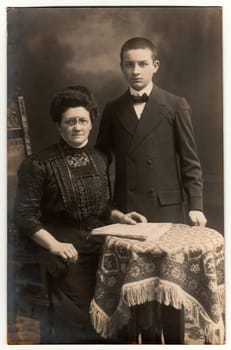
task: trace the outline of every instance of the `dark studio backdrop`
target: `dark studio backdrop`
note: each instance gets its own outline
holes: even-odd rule
[[[98,101],[101,113],[106,102],[120,95],[127,87],[119,66],[119,53],[122,43],[132,36],[144,36],[154,41],[158,46],[161,65],[159,71],[155,77],[155,82],[161,87],[175,94],[186,97],[192,108],[195,134],[204,175],[204,207],[208,222],[208,226],[216,229],[223,233],[223,128],[222,105],[222,13],[220,7],[163,7],[81,8],[8,8],[8,99],[13,100],[19,94],[24,96],[28,119],[32,150],[36,152],[57,140],[58,135],[49,115],[50,102],[55,92],[63,87],[74,84],[82,84],[88,86],[94,93]],[[99,123],[99,119],[91,136],[91,144],[95,141]],[[9,191],[11,199],[14,199],[15,185]]]

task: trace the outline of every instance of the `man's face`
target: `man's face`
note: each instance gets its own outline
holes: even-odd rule
[[[155,74],[159,67],[159,61],[153,61],[152,55],[152,51],[148,48],[142,49],[133,49],[123,52],[123,60],[121,64],[121,68],[127,80],[132,87],[134,89],[138,91],[141,90],[149,84],[152,80],[153,74]]]

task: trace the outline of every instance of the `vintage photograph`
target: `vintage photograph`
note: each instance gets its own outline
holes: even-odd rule
[[[222,345],[226,343],[226,321],[224,270],[225,227],[224,218],[223,86],[222,6],[182,6],[58,7],[7,7],[7,344],[13,345],[56,344],[147,344]]]

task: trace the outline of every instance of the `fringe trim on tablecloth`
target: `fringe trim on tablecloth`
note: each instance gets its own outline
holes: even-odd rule
[[[90,312],[92,323],[97,333],[98,333],[104,338],[110,338],[117,333],[117,331],[123,327],[125,325],[126,325],[131,317],[131,313],[129,308],[127,304],[119,305],[115,313],[110,317],[99,307],[95,300],[96,299],[92,299],[90,308]]]
[[[142,281],[129,283],[123,286],[119,305],[115,313],[111,317],[107,316],[104,312],[96,303],[94,299],[92,300],[91,307],[91,316],[93,325],[97,332],[101,334],[105,338],[109,338],[116,333],[119,328],[126,324],[131,316],[129,308],[130,306],[139,305],[151,301],[157,301],[166,305],[170,305],[178,309],[184,308],[189,318],[193,319],[195,325],[201,328],[204,332],[206,340],[213,344],[224,344],[224,326],[222,316],[217,323],[213,322],[209,317],[206,311],[200,303],[174,283],[164,280],[159,281],[158,278],[150,278]],[[224,286],[219,286],[220,301],[225,300],[222,298],[224,291]],[[221,305],[222,308],[225,305]],[[221,308],[221,314],[223,311]]]
[[[224,314],[225,312],[225,290],[224,283],[223,285],[219,285],[218,288],[219,293],[218,291],[219,300],[221,305],[221,309]]]

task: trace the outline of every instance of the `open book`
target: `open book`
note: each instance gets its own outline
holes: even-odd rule
[[[142,240],[157,240],[165,233],[169,230],[172,225],[171,223],[138,223],[135,225],[124,224],[116,223],[118,224],[113,224],[97,228],[92,230],[91,233],[93,235],[108,235],[121,237]]]

